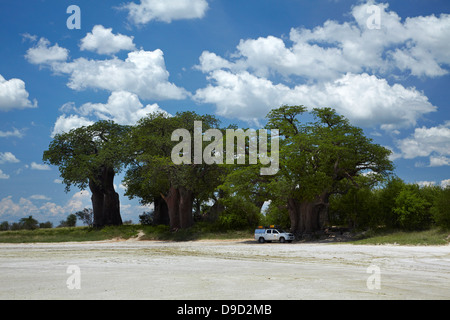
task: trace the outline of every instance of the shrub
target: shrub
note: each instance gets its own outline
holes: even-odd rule
[[[437,225],[445,229],[450,229],[450,187],[445,188],[436,198],[431,209],[431,212],[435,221]]]

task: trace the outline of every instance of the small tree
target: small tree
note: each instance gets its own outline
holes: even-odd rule
[[[450,229],[450,187],[445,188],[447,189],[442,190],[435,200],[432,209],[431,207],[431,212],[435,221],[437,225],[445,229]]]
[[[21,229],[32,230],[33,230],[37,229],[39,225],[37,220],[35,219],[31,216],[27,217],[29,218],[22,218],[19,223],[21,228]]]
[[[75,213],[76,217],[82,221],[83,223],[84,224],[90,227],[94,226],[93,225],[93,210],[90,208],[85,208],[81,211],[79,211]]]
[[[8,231],[10,228],[9,223],[6,221],[5,221],[1,223],[0,226],[0,231]]]
[[[62,220],[60,223],[59,227],[75,227],[76,225],[77,216],[74,214],[70,214],[67,218],[66,220]]]
[[[153,218],[154,212],[145,212],[141,215],[139,215],[139,220],[141,225],[153,225]]]
[[[53,228],[53,223],[49,221],[42,223],[39,224],[39,228],[43,229],[47,228],[51,229],[49,228]]]
[[[420,195],[419,185],[406,185],[396,198],[394,212],[398,215],[398,219],[401,227],[408,230],[421,230],[426,229],[430,226],[431,222],[430,208],[431,204]]]

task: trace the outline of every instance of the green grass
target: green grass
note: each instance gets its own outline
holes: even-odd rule
[[[194,227],[184,230],[180,230],[176,232],[171,232],[167,226],[156,226],[128,225],[117,227],[106,227],[102,229],[96,229],[85,227],[42,229],[32,230],[6,231],[0,232],[0,243],[35,243],[39,242],[46,243],[71,242],[97,241],[108,240],[116,238],[126,239],[137,237],[139,232],[143,230],[144,234],[141,240],[187,241],[202,240],[210,240],[253,239],[253,230],[231,231],[223,231],[211,225],[201,223],[197,223]],[[450,233],[437,229],[417,232],[393,231],[387,231],[367,232],[362,239],[356,240],[349,242],[358,245],[378,245],[387,244],[410,245],[446,245],[450,243]]]
[[[114,239],[115,238],[127,239],[138,236],[139,231],[143,231],[144,235],[141,240],[191,241],[194,240],[217,239],[244,239],[253,237],[253,231],[230,231],[218,232],[203,224],[199,223],[193,227],[185,230],[180,230],[176,232],[171,232],[167,226],[157,226],[127,225],[116,227],[106,227],[102,229],[95,229],[87,227],[60,228],[28,230],[8,231],[0,232],[0,243],[47,243],[70,242],[98,241]]]
[[[0,232],[0,243],[32,243],[41,242],[45,243],[50,242],[73,242],[96,241],[107,240],[119,237],[126,239],[137,236],[139,230],[139,226],[123,226],[119,227],[106,227],[102,229],[95,229],[87,227],[60,228],[28,230],[8,231]]]
[[[409,232],[403,231],[385,231],[371,232],[367,233],[364,239],[352,241],[353,244],[366,245],[382,245],[387,244],[410,245],[415,245],[417,246],[422,245],[426,246],[447,245],[450,243],[450,232],[441,230],[436,228],[423,231],[413,231]]]
[[[236,231],[232,230],[224,231],[217,230],[217,228],[209,226],[206,224],[198,223],[191,228],[184,230],[179,230],[176,232],[171,232],[167,226],[140,226],[146,235],[140,239],[143,240],[155,240],[178,241],[210,240],[216,239],[217,240],[244,239],[253,238],[254,230],[248,230]]]

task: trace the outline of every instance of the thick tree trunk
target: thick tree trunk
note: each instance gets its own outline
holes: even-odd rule
[[[182,226],[180,225],[179,210],[179,194],[178,189],[174,188],[175,187],[170,187],[168,194],[166,196],[162,196],[166,203],[168,208],[168,212],[170,224],[169,224],[171,229],[174,230],[178,229]]]
[[[102,167],[97,177],[89,180],[89,186],[92,193],[91,201],[92,200],[94,218],[93,225],[94,227],[99,228],[112,225],[122,225],[122,221],[120,213],[120,208],[119,195],[115,192],[113,183],[115,174],[114,170],[111,168]]]
[[[155,197],[154,202],[154,208],[153,223],[157,225],[169,225],[170,221],[169,217],[168,208],[166,203],[162,197],[161,196],[159,197]]]
[[[180,225],[182,229],[191,227],[194,223],[192,211],[193,207],[193,201],[194,199],[192,191],[186,189],[182,187],[179,190],[180,199],[179,209]]]
[[[326,192],[322,194],[313,201],[304,201],[300,202],[295,199],[288,199],[288,207],[291,223],[291,231],[297,234],[310,234],[322,230],[328,221],[328,200],[329,196]]]
[[[193,216],[192,212],[194,199],[192,191],[186,189],[182,187],[179,188],[171,187],[167,195],[166,196],[162,196],[166,203],[167,204],[170,223],[170,228],[173,230],[188,228],[193,225]]]

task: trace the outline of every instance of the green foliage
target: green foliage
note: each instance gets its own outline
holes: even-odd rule
[[[144,212],[143,214],[139,215],[139,220],[141,225],[153,225],[153,212]]]
[[[22,218],[19,223],[21,229],[32,230],[33,230],[37,229],[39,225],[38,221],[31,216],[27,217],[29,218]]]
[[[76,226],[77,216],[74,214],[70,214],[66,219],[61,221],[59,226],[57,227],[74,227]]]
[[[67,191],[74,185],[82,190],[86,189],[90,180],[95,181],[98,176],[100,167],[113,168],[116,173],[120,171],[128,158],[129,153],[124,142],[129,127],[116,124],[112,121],[100,121],[90,126],[74,129],[69,132],[56,135],[50,144],[49,149],[44,152],[43,157],[43,161],[48,164],[58,166],[59,170]]]
[[[216,165],[195,164],[189,165],[175,165],[171,159],[172,150],[180,142],[172,141],[172,133],[178,129],[187,129],[193,137],[194,127],[194,121],[202,121],[203,131],[212,128],[217,128],[219,121],[211,115],[199,115],[194,112],[181,112],[170,118],[167,114],[161,113],[150,114],[145,118],[140,120],[130,133],[128,144],[133,155],[130,159],[125,178],[127,189],[126,195],[131,198],[139,197],[143,204],[153,203],[154,198],[166,193],[170,187],[184,187],[194,193],[197,198],[208,199],[219,183],[221,175],[223,171]],[[191,156],[194,157],[193,138]]]
[[[406,185],[396,198],[393,212],[397,214],[399,223],[401,227],[407,230],[423,230],[429,228],[431,224],[431,219],[430,210],[431,204],[422,196],[418,185]]]
[[[448,187],[438,194],[435,199],[431,211],[433,217],[436,222],[436,224],[444,229],[450,230],[450,187]]]
[[[81,220],[84,224],[90,227],[94,226],[93,225],[93,210],[90,208],[84,208],[84,209],[75,213],[76,217]]]
[[[289,213],[285,204],[274,200],[270,202],[270,203],[267,209],[264,213],[263,219],[260,221],[260,225],[276,225],[288,228],[290,226],[290,222]]]
[[[222,229],[229,230],[237,230],[249,228],[254,227],[258,225],[260,220],[260,209],[251,202],[247,201],[245,198],[238,196],[231,197],[227,197],[220,200],[226,209],[219,215],[219,220],[218,222]]]

